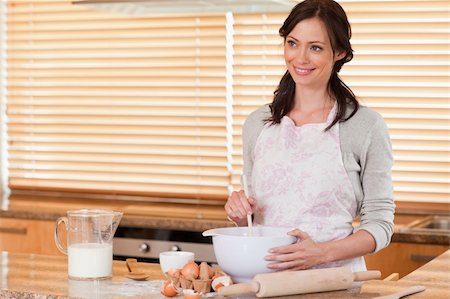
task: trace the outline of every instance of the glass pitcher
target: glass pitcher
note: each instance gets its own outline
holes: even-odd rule
[[[68,256],[68,273],[69,279],[85,280],[106,279],[112,277],[112,266],[113,254],[112,245],[113,237],[122,217],[123,213],[109,210],[95,209],[83,209],[79,210],[69,210],[66,217],[61,217],[57,219],[55,226],[55,232],[54,236],[56,245],[59,250]],[[66,247],[61,240],[60,224],[65,223],[67,237]]]

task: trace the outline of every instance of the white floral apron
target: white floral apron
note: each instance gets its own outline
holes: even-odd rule
[[[333,119],[336,112],[336,104],[329,114],[326,123],[317,123],[307,124],[297,127],[289,117],[283,117],[279,125],[266,124],[258,137],[254,151],[254,164],[252,172],[252,191],[257,203],[257,209],[254,216],[255,224],[293,228],[297,228],[308,233],[314,241],[319,242],[342,239],[349,235],[353,232],[352,222],[355,216],[357,207],[355,195],[350,181],[343,165],[339,139],[339,125],[335,125],[325,133],[324,130]],[[319,265],[320,268],[325,267],[350,266],[353,271],[362,271],[366,270],[364,258],[358,258]]]

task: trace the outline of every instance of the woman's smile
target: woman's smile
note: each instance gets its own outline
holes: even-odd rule
[[[315,70],[313,69],[315,68],[302,68],[294,67],[295,72],[300,76],[308,75]]]

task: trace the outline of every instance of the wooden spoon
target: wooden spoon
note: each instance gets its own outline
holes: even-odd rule
[[[253,229],[252,220],[252,216],[251,214],[247,214],[248,235],[249,236],[253,236]],[[242,182],[244,190],[244,193],[247,198],[249,197],[249,191],[247,182],[246,175],[243,174],[242,177]]]
[[[137,261],[138,260],[133,258],[129,258],[127,259],[126,260],[126,264],[129,271],[129,273],[125,275],[128,278],[135,280],[146,280],[150,275],[145,273],[140,270]]]
[[[420,292],[424,291],[425,289],[425,287],[421,285],[417,285],[415,286],[409,287],[395,293],[389,295],[376,297],[372,298],[373,299],[397,299],[410,295]]]

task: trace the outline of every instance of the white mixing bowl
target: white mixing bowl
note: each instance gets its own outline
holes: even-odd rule
[[[268,262],[264,259],[268,254],[269,249],[280,246],[292,244],[296,241],[295,237],[287,235],[289,228],[258,226],[252,227],[252,236],[249,236],[249,227],[231,227],[211,229],[203,232],[203,236],[212,236],[214,250],[217,261],[222,270],[230,276],[234,282],[242,282],[249,281],[257,274],[270,272],[274,271],[266,267]]]

